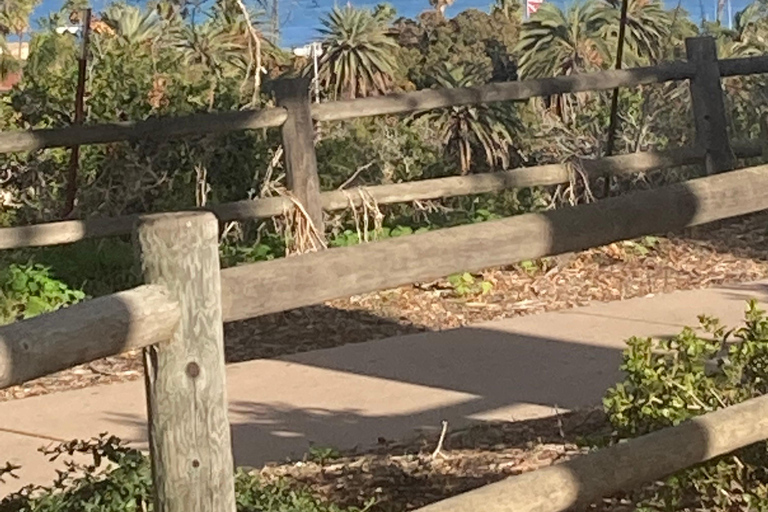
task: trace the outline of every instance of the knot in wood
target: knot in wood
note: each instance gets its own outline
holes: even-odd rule
[[[195,361],[188,363],[186,367],[186,371],[187,375],[191,378],[197,378],[200,374],[200,367]]]

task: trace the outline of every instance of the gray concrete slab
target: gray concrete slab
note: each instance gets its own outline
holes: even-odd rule
[[[271,360],[258,360],[228,366],[228,384],[235,459],[239,465],[256,465],[303,455],[311,444],[348,448],[375,444],[378,438],[395,439],[409,436],[419,429],[438,429],[443,419],[455,428],[475,420],[520,420],[553,415],[556,407],[563,410],[599,403],[604,391],[620,378],[618,368],[625,339],[633,335],[664,336],[676,334],[684,325],[695,325],[699,313],[714,314],[733,325],[741,320],[746,300],[753,297],[768,302],[768,281],[747,285],[683,292],[497,321],[448,331],[424,333],[340,347]],[[0,496],[27,482],[47,482],[51,473],[34,449],[51,438],[88,438],[107,431],[146,449],[145,407],[143,383],[133,382],[0,403],[0,465],[7,457],[25,466],[22,480],[0,484]]]

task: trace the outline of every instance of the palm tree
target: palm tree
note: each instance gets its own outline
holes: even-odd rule
[[[231,66],[243,68],[248,57],[246,52],[247,42],[241,33],[233,32],[232,28],[220,23],[209,22],[198,26],[188,25],[184,27],[182,36],[179,40],[178,46],[184,56],[186,66],[195,66],[200,65],[218,77],[223,76],[226,70]]]
[[[685,49],[685,39],[699,35],[699,28],[691,19],[687,11],[682,8],[682,0],[678,0],[676,7],[670,10],[670,23],[669,38],[663,47],[662,60],[682,60],[686,58]]]
[[[572,74],[606,67],[611,61],[609,48],[604,38],[604,15],[593,0],[589,0],[583,3],[575,3],[565,12],[551,3],[544,3],[534,15],[523,25],[517,51],[520,56],[519,67],[522,76],[533,78]]]
[[[509,164],[509,149],[513,141],[511,130],[518,123],[510,104],[480,104],[455,107],[418,114],[417,117],[426,117],[437,129],[447,150],[458,154],[461,173],[466,175],[471,169],[473,149],[479,147],[484,152],[487,165],[492,168],[499,166],[506,168]],[[434,78],[439,88],[462,88],[476,86],[485,83],[486,70],[478,66],[455,66],[445,63]]]
[[[323,37],[323,54],[319,62],[319,78],[322,85],[335,97],[353,98],[374,93],[387,93],[393,84],[396,71],[395,51],[398,45],[388,34],[388,28],[383,20],[383,16],[378,16],[367,9],[357,9],[349,5],[343,8],[336,8],[325,18],[321,20],[323,27],[319,30]]]
[[[627,19],[624,56],[626,64],[633,66],[657,63],[661,58],[664,52],[664,45],[670,38],[673,19],[671,13],[665,10],[660,1],[656,0],[628,0]],[[621,0],[603,0],[597,7],[598,16],[602,18],[604,34],[614,48],[617,43],[620,20]]]
[[[149,9],[145,10],[135,6],[121,3],[111,4],[102,17],[104,22],[113,29],[120,40],[129,44],[139,44],[147,42],[154,42],[164,34],[164,25],[162,19],[155,10]]]
[[[511,20],[518,16],[521,11],[521,4],[516,0],[495,0],[495,3],[492,8],[492,12],[494,13],[498,12],[508,19]]]

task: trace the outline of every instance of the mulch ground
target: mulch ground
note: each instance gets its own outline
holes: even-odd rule
[[[429,504],[509,477],[564,461],[587,452],[585,441],[596,436],[610,436],[610,430],[600,410],[582,410],[553,418],[509,423],[484,423],[454,432],[449,431],[439,452],[439,434],[420,437],[406,443],[382,443],[378,449],[364,453],[339,454],[330,460],[308,460],[265,467],[258,472],[267,481],[281,480],[297,487],[309,488],[319,497],[340,506],[364,508],[368,505],[371,512],[389,512],[413,510]],[[617,500],[611,500],[608,508],[600,508],[604,512],[612,509]]]
[[[768,213],[760,213],[689,230],[684,233],[648,240],[615,244],[582,252],[525,264],[487,270],[474,276],[463,290],[445,280],[417,284],[225,325],[225,342],[228,363],[267,358],[424,331],[448,329],[483,321],[587,305],[595,301],[611,301],[681,290],[752,281],[768,277]],[[65,390],[137,379],[142,376],[141,356],[137,351],[97,361],[0,391],[0,402]],[[488,293],[482,294],[483,281],[492,285]]]
[[[482,321],[581,306],[596,301],[611,301],[674,291],[768,278],[768,212],[717,223],[662,238],[615,244],[575,254],[475,273],[461,288],[447,280],[413,285],[225,325],[226,354],[229,362],[272,357],[429,330],[447,329]],[[439,452],[439,434],[432,433],[407,441],[381,440],[377,448],[356,454],[317,450],[302,461],[272,465],[256,470],[267,480],[282,480],[294,486],[308,487],[317,495],[340,506],[354,506],[374,512],[413,510],[425,505],[514,475],[561,462],[586,452],[584,439],[611,434],[601,410],[583,410],[540,420],[505,423],[481,423],[459,431],[449,428]],[[0,402],[69,389],[136,379],[143,375],[139,353],[130,353],[85,365],[0,392]],[[600,511],[632,510],[631,503],[613,499],[597,505]]]

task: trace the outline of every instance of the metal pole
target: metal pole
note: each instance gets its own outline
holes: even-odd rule
[[[608,137],[606,145],[605,156],[610,156],[614,153],[615,139],[615,134],[618,123],[618,104],[619,88],[614,88],[612,97]],[[621,8],[620,21],[616,59],[616,70],[622,69],[623,52],[627,20],[628,0],[623,0]],[[604,195],[607,196],[610,192],[610,176],[606,176],[605,179]]]
[[[88,7],[85,11],[81,52],[78,62],[78,78],[76,94],[74,125],[81,125],[84,121],[84,101],[89,43],[92,10]],[[68,216],[73,212],[77,191],[77,179],[79,164],[79,144],[72,147],[69,166],[65,203],[63,214],[64,218]]]
[[[318,62],[318,48],[321,44],[313,41],[312,47],[314,79],[315,101],[316,103],[320,103],[320,94]]]

